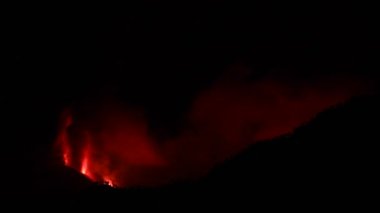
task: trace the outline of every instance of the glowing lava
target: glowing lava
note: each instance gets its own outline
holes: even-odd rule
[[[84,157],[82,162],[81,169],[81,173],[87,176],[89,175],[88,168],[88,158],[86,157]]]
[[[107,177],[104,177],[104,184],[110,186],[111,187],[115,187],[115,185],[112,180]]]

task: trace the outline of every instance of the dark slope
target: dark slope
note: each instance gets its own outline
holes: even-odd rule
[[[250,191],[251,189],[262,190],[300,189],[305,190],[332,190],[340,188],[350,190],[355,187],[364,189],[364,185],[373,184],[370,179],[374,178],[378,155],[377,144],[379,140],[378,128],[379,114],[379,97],[357,97],[345,105],[339,106],[321,113],[311,122],[299,128],[291,135],[270,141],[260,143],[253,146],[242,154],[216,169],[207,179],[206,184],[216,189],[221,188],[227,188]]]

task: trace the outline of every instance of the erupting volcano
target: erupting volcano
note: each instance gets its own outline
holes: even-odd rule
[[[67,166],[73,168],[94,181],[106,184],[113,187],[150,186],[158,186],[176,182],[193,180],[205,175],[218,164],[235,155],[254,143],[291,133],[294,129],[309,121],[318,113],[330,107],[343,102],[353,96],[363,92],[363,84],[356,80],[335,78],[323,79],[307,82],[297,82],[287,81],[281,78],[267,77],[254,81],[247,81],[241,76],[233,78],[228,74],[217,81],[213,86],[199,94],[192,104],[185,117],[184,126],[178,135],[161,139],[156,138],[149,127],[149,118],[145,117],[142,111],[116,100],[108,101],[100,100],[94,101],[89,104],[79,104],[66,110],[63,114],[57,141],[60,149],[62,162]]]

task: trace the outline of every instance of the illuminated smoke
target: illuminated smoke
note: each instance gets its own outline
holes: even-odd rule
[[[62,119],[58,136],[57,143],[59,144],[56,144],[60,147],[62,154],[64,165],[69,166],[71,165],[71,155],[70,144],[67,132],[69,128],[72,124],[72,116],[67,112],[69,111],[64,111],[66,112],[62,113]]]
[[[186,127],[182,129],[179,136],[160,141],[148,134],[148,119],[144,117],[141,111],[128,107],[116,101],[101,102],[90,106],[74,107],[64,113],[57,141],[61,151],[64,164],[77,170],[91,179],[112,186],[126,187],[131,186],[156,186],[182,180],[189,180],[201,177],[217,164],[238,153],[253,143],[291,133],[296,128],[312,119],[318,113],[330,107],[343,102],[366,91],[362,80],[352,77],[333,76],[308,80],[293,80],[288,76],[277,77],[269,76],[251,80],[244,75],[232,75],[228,73],[218,80],[209,88],[201,93],[193,102],[191,109],[184,122]]]

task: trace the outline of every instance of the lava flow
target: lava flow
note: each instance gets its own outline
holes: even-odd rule
[[[57,143],[61,151],[63,163],[67,166],[75,169],[93,181],[108,185],[112,187],[130,185],[127,183],[136,184],[141,183],[140,178],[147,169],[155,169],[164,166],[165,162],[156,149],[152,140],[148,136],[147,131],[143,124],[134,121],[135,119],[118,110],[117,114],[115,109],[111,109],[110,111],[101,116],[96,116],[98,110],[95,110],[89,121],[79,116],[75,117],[67,111],[63,114],[61,129],[59,133]]]
[[[98,181],[115,188],[115,185],[110,177],[104,176],[95,177],[92,173],[91,169],[95,169],[91,167],[91,155],[90,144],[92,144],[89,134],[84,131],[82,132],[88,134],[81,134],[86,138],[83,140],[85,144],[81,149],[77,150],[78,148],[77,144],[72,144],[73,140],[75,140],[73,137],[73,120],[72,115],[68,113],[70,111],[64,111],[63,115],[61,128],[57,139],[57,143],[62,154],[62,159],[65,166],[71,167],[79,171],[88,178],[94,181]],[[76,155],[77,151],[82,151],[81,155]]]
[[[80,170],[82,174],[87,175],[85,176],[91,177],[91,175],[90,175],[88,167],[89,167],[88,164],[88,156],[85,155],[83,158],[81,166],[81,170]]]

